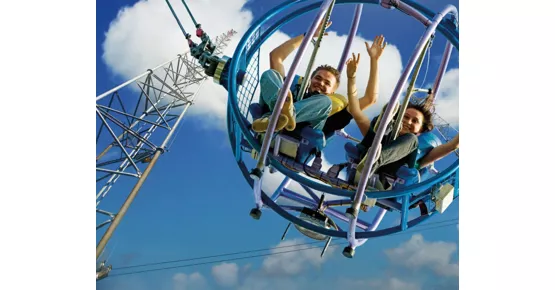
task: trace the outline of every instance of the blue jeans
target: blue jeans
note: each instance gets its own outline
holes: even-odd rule
[[[324,126],[332,107],[331,101],[329,97],[322,94],[314,95],[309,98],[298,101],[293,104],[295,113],[296,123],[307,122],[313,129],[322,130]],[[283,78],[277,71],[270,69],[263,73],[260,78],[260,93],[259,104],[262,106],[267,106],[272,112],[277,101],[279,91],[283,85]],[[271,112],[264,115],[266,117],[271,114]]]

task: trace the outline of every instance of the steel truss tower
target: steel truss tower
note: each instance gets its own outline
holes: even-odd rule
[[[196,59],[187,53],[151,69],[113,89],[102,94],[96,98],[97,131],[96,141],[97,151],[96,163],[97,181],[96,207],[97,217],[97,235],[108,226],[96,249],[96,255],[98,260],[110,238],[160,156],[167,150],[176,136],[176,131],[187,110],[194,101],[201,86],[208,77]],[[128,185],[132,189],[118,211],[101,207],[102,203],[115,188],[117,196],[122,197],[124,192],[129,190]],[[231,30],[217,37],[214,41],[216,48],[214,55],[221,54],[236,31]],[[121,176],[120,187],[113,187]],[[97,280],[100,274],[97,270]],[[101,267],[107,268],[101,263]]]
[[[434,126],[438,131],[441,137],[443,137],[444,141],[447,142],[454,138],[458,131],[452,127],[449,123],[442,118],[436,113],[434,113],[433,116],[433,120]],[[458,149],[454,151],[456,155],[459,156],[459,151]]]

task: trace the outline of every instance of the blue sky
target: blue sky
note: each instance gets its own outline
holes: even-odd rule
[[[287,223],[275,213],[265,211],[260,221],[255,221],[247,214],[253,205],[252,191],[240,173],[229,148],[226,133],[216,123],[218,119],[210,116],[210,109],[198,102],[202,109],[187,115],[169,152],[163,155],[154,168],[105,251],[111,254],[109,262],[115,268],[140,264],[190,258],[273,247],[279,244],[281,235]],[[412,234],[399,235],[371,240],[357,250],[356,259],[348,260],[341,255],[342,246],[338,247],[317,267],[310,263],[318,259],[308,255],[280,255],[227,262],[237,264],[239,280],[231,289],[254,289],[264,281],[274,286],[287,285],[301,288],[314,278],[321,289],[335,289],[343,283],[352,283],[353,289],[367,289],[368,285],[373,285],[375,289],[458,289],[458,276],[442,275],[439,267],[458,263],[458,229],[454,225],[420,232],[424,242]],[[220,284],[225,267],[234,268],[231,264],[215,269],[220,263],[113,277],[98,282],[96,289],[225,289]],[[105,45],[106,37],[114,37],[109,32],[111,22],[115,20],[123,7],[129,6],[128,16],[132,15],[136,1],[97,1],[96,62],[96,94],[98,95],[128,79],[134,69],[141,72],[160,63],[151,63],[146,67],[126,67],[107,56],[116,48]],[[359,37],[370,40],[378,33],[384,34],[387,42],[395,46],[398,51],[402,66],[406,63],[424,29],[413,19],[396,11],[387,11],[379,7],[365,5],[358,33]],[[343,35],[348,32],[355,5],[341,5],[334,9],[330,31]],[[130,190],[130,183],[121,179],[102,204],[117,211],[122,197]],[[433,82],[446,39],[439,36],[431,51],[431,58],[426,83]],[[255,19],[282,1],[249,1],[243,8]],[[290,36],[303,33],[313,14],[294,20],[280,31]],[[156,11],[151,18],[141,18],[142,24],[156,26],[156,21],[169,21],[178,28],[167,6],[165,10]],[[333,162],[343,162],[342,142],[335,142],[326,149],[326,160]],[[447,221],[458,217],[458,201],[454,201],[447,212],[432,219],[428,223]],[[278,267],[264,268],[273,263],[290,267],[294,263],[304,263],[306,267],[287,275],[280,273]],[[448,4],[458,5],[458,1],[431,1],[419,1],[433,11],[438,11]],[[180,1],[173,1],[183,23],[192,26]],[[205,23],[209,21],[201,3],[198,11],[192,10],[198,22]],[[301,243],[310,241],[291,228],[287,240],[297,240]],[[458,52],[454,49],[448,71],[454,72],[458,67]],[[420,257],[425,254],[429,258],[410,266],[402,263],[410,258]],[[186,42],[180,32],[167,42]],[[437,163],[437,168],[441,169],[452,162],[452,157]],[[390,225],[399,217],[388,214],[383,223]],[[351,124],[345,130],[359,138],[355,127]],[[120,19],[118,28],[128,24],[131,30],[133,22]],[[159,53],[159,49],[145,48],[146,59],[149,52]],[[209,100],[216,95],[199,95],[199,99]],[[450,86],[446,82],[446,90],[458,89],[458,84]],[[207,31],[214,36],[226,31],[209,31],[207,23]],[[172,58],[174,53],[160,56],[166,60]],[[367,57],[366,52],[359,49],[361,59]],[[219,90],[219,98],[226,97],[225,91]],[[446,104],[450,104],[452,96],[445,96]],[[361,74],[362,84],[368,75]],[[381,95],[380,99],[384,101],[389,97]],[[150,45],[165,46],[164,42]],[[261,62],[268,61],[263,54]],[[114,270],[113,274],[127,272]],[[444,111],[451,116],[453,111]]]

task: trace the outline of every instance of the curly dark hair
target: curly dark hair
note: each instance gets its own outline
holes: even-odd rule
[[[340,82],[340,73],[335,67],[328,65],[320,65],[322,66],[318,66],[313,72],[312,71],[311,78],[313,78],[319,70],[325,70],[331,73],[335,76],[337,84],[335,85],[338,86],[339,86]]]
[[[408,103],[407,109],[411,108],[420,111],[424,116],[423,120],[422,133],[431,131],[435,128],[432,120],[433,114],[435,110],[435,107],[433,103],[433,97],[430,95],[423,100],[419,101],[412,101]]]

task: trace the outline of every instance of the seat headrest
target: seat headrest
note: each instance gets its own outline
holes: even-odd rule
[[[441,140],[433,133],[431,132],[425,132],[427,133],[420,134],[418,137],[418,144],[419,142],[417,160],[419,160],[425,156],[427,154],[434,148],[442,144]]]

